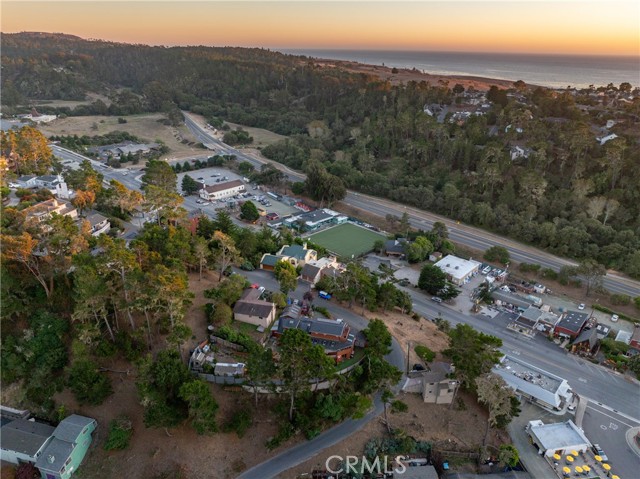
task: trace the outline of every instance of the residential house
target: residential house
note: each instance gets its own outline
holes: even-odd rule
[[[300,312],[300,308],[296,306],[297,310],[291,309],[283,313],[272,328],[271,332],[272,336],[278,338],[288,329],[292,329],[296,328],[306,332],[311,338],[313,344],[322,346],[326,354],[334,358],[336,362],[340,362],[351,357],[354,352],[356,339],[348,324],[341,319],[334,320],[322,318],[300,318],[295,314]]]
[[[429,364],[427,370],[423,371],[413,371],[409,373],[402,389],[405,392],[412,392],[421,394],[425,403],[445,404],[451,404],[455,396],[459,383],[458,381],[450,377],[454,370],[453,366],[449,363],[435,362]]]
[[[338,271],[342,270],[343,266],[338,262],[336,256],[327,256],[329,257],[324,257],[317,260],[311,260],[305,263],[305,264],[301,271],[300,279],[311,284],[315,284],[320,280],[322,276],[329,275],[333,275]]]
[[[199,191],[200,198],[209,201],[214,201],[235,196],[246,191],[245,183],[240,180],[235,180],[203,187]]]
[[[582,313],[574,311],[567,311],[556,325],[554,329],[554,334],[557,336],[574,339],[578,336],[584,327],[589,317],[588,313]]]
[[[448,255],[436,263],[434,264],[443,271],[451,282],[457,285],[462,285],[467,283],[475,273],[477,273],[482,263],[472,260],[466,260],[452,255]]]
[[[91,236],[98,236],[104,233],[109,233],[111,225],[110,224],[109,219],[98,213],[94,213],[86,217],[86,221],[89,223],[91,230]]]
[[[597,328],[592,328],[583,330],[580,334],[571,344],[571,352],[577,354],[589,356],[593,355],[596,351],[599,343],[597,335]]]
[[[83,460],[92,441],[92,432],[98,427],[95,419],[73,414],[62,420],[53,432],[52,438],[34,465],[40,470],[43,479],[69,479],[78,468]]]
[[[45,175],[39,176],[35,179],[36,186],[40,188],[44,188],[55,192],[57,188],[57,185],[63,182],[63,178],[59,175]]]
[[[49,425],[26,419],[15,419],[3,425],[0,431],[1,440],[0,449],[0,460],[15,464],[23,462],[35,463],[42,453],[50,441],[55,428]]]
[[[502,377],[509,386],[518,394],[527,398],[534,403],[551,410],[561,410],[572,403],[574,398],[568,382],[564,379],[513,357],[505,355],[501,360],[492,370],[496,374]]]
[[[308,262],[317,261],[317,253],[315,250],[307,248],[306,242],[304,245],[285,245],[274,255],[268,254],[264,254],[260,262],[260,269],[269,270],[274,270],[277,262],[281,260],[286,261],[297,267],[299,266],[303,267]]]
[[[34,175],[24,175],[19,177],[16,181],[17,184],[22,188],[30,189],[35,188],[37,187],[37,183],[36,178],[38,178]]]
[[[43,479],[69,479],[78,468],[84,457],[92,440],[91,433],[97,428],[97,422],[93,419],[73,414],[61,421],[57,427],[21,418],[13,420],[3,425],[1,430],[2,442],[0,447],[2,460],[15,464],[26,462],[34,464],[39,470]]]
[[[235,303],[233,311],[235,320],[246,323],[266,328],[274,321],[276,313],[276,307],[274,303],[266,301],[260,299],[261,292],[256,289],[250,288],[245,291],[240,299]]]
[[[399,238],[397,239],[389,240],[385,242],[384,252],[386,256],[390,256],[394,257],[401,258],[405,256],[405,248],[407,244],[407,240],[404,238]]]
[[[551,457],[556,454],[562,456],[570,455],[572,451],[585,452],[590,448],[591,443],[587,438],[582,430],[575,425],[571,420],[561,423],[544,424],[541,420],[530,421],[525,429],[529,435],[533,444],[538,450],[540,455]]]
[[[78,217],[77,210],[70,203],[53,198],[34,205],[24,210],[26,220],[35,223],[41,223],[51,218],[54,213],[64,216],[68,216],[74,219]]]

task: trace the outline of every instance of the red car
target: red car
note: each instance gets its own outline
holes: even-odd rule
[[[260,288],[259,287],[259,284],[255,283],[251,285],[251,288],[256,289]]]

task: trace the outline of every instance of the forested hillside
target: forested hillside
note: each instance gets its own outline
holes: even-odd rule
[[[591,258],[640,278],[640,150],[637,139],[640,99],[615,103],[618,93],[630,90],[628,85],[602,87],[595,101],[596,89],[560,92],[528,88],[520,81],[509,95],[498,90],[490,91],[491,108],[482,116],[472,116],[465,122],[440,122],[423,111],[425,105],[458,105],[467,101],[457,85],[417,83],[395,86],[370,77],[317,66],[307,59],[259,49],[191,47],[164,48],[84,40],[69,36],[37,34],[2,35],[2,111],[12,113],[28,99],[83,99],[87,90],[108,95],[111,105],[102,102],[57,113],[122,115],[159,110],[175,116],[180,108],[202,114],[209,118],[264,128],[292,137],[287,141],[264,149],[265,156],[303,170],[311,159],[319,161],[350,188],[416,206],[495,231],[569,257]],[[617,138],[602,145],[596,141],[597,129],[609,120],[616,120]],[[528,158],[512,159],[509,149],[517,145],[528,151]]]

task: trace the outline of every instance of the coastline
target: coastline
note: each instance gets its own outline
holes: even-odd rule
[[[385,66],[360,63],[355,61],[340,60],[320,58],[311,58],[314,63],[325,68],[340,68],[351,73],[366,74],[378,77],[380,80],[388,81],[393,85],[405,84],[411,81],[419,82],[423,81],[435,86],[442,82],[448,82],[450,87],[457,83],[462,85],[466,90],[470,86],[479,91],[487,91],[494,85],[501,88],[510,88],[517,79],[511,80],[506,80],[475,76],[455,75],[444,75],[424,73],[416,69],[402,68],[396,68],[397,73],[393,73],[393,68]],[[538,85],[526,84],[529,86],[536,86]]]

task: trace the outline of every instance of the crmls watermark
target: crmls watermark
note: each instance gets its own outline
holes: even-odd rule
[[[325,462],[325,466],[327,471],[332,474],[352,473],[361,474],[367,473],[372,474],[389,473],[402,474],[406,471],[406,467],[402,462],[407,458],[401,455],[393,458],[390,461],[388,456],[379,456],[371,461],[366,456],[347,456],[331,455]],[[395,462],[396,468],[389,469]]]

